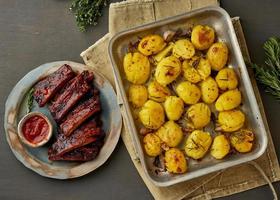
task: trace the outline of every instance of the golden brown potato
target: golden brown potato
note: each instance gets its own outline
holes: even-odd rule
[[[145,127],[147,128],[154,129],[158,129],[164,122],[164,118],[165,118],[164,114],[164,110],[161,104],[151,100],[148,100],[144,105],[141,110],[140,109],[139,116],[140,120]]]
[[[220,70],[224,67],[227,62],[228,58],[228,49],[225,43],[221,42],[216,42],[218,43],[214,43],[209,49],[207,53],[207,58],[209,61],[213,70],[219,71]]]
[[[183,133],[180,126],[173,121],[168,121],[161,127],[160,127],[156,133],[157,136],[166,144],[170,147],[176,147],[181,141],[183,137]]]
[[[213,143],[211,149],[211,155],[216,159],[222,159],[228,154],[230,150],[230,146],[229,142],[225,136],[226,135],[219,135],[214,138]]]
[[[201,89],[202,99],[205,103],[210,104],[214,102],[217,98],[219,94],[219,91],[218,86],[216,82],[212,77],[208,77],[206,80],[202,81],[201,85]]]
[[[185,148],[186,155],[194,159],[200,159],[204,157],[204,156],[207,152],[212,142],[212,139],[210,133],[199,130],[194,130],[189,136],[186,141]]]
[[[143,85],[130,85],[129,90],[129,100],[135,108],[138,108],[144,105],[148,98],[148,93],[146,87]]]
[[[239,152],[243,153],[250,152],[253,146],[254,136],[253,132],[251,130],[241,129],[241,130],[237,132],[231,133],[230,138],[231,145]]]
[[[187,104],[194,104],[198,102],[201,96],[201,94],[200,90],[196,85],[191,83],[187,81],[184,81],[177,85],[176,90],[177,93],[180,98]]]
[[[186,80],[192,83],[199,83],[197,82],[201,81],[201,79],[200,75],[197,70],[197,69],[191,66],[187,60],[185,60],[182,65],[183,76],[184,76]]]
[[[161,151],[161,142],[160,138],[156,135],[152,133],[150,133],[146,135],[143,140],[144,146],[145,151],[147,155],[155,157],[156,156],[160,155]]]
[[[207,26],[198,25],[194,27],[191,34],[191,41],[195,47],[196,49],[201,50],[205,50],[209,48],[213,43],[215,38],[215,34],[213,29],[211,27]]]
[[[141,54],[141,53],[136,52],[134,53],[129,53],[125,55],[123,64],[124,66],[124,70],[127,80],[135,84],[142,84],[146,82],[149,77],[150,73],[150,63],[147,57]]]
[[[182,99],[176,96],[171,96],[167,97],[165,102],[164,103],[165,112],[169,120],[174,120],[174,121],[178,120],[181,116],[184,110],[184,103]]]
[[[168,88],[159,84],[157,81],[152,81],[148,86],[149,99],[151,99],[158,102],[164,102],[167,96],[170,96],[170,92]]]
[[[241,94],[239,90],[237,89],[233,89],[235,90],[231,90],[227,91],[220,95],[215,104],[215,106],[218,111],[224,111],[233,109],[237,107],[241,104]]]
[[[218,125],[216,128],[217,131],[229,132],[233,132],[238,130],[243,127],[245,120],[245,115],[239,110],[231,110],[229,111],[223,111],[218,114]]]
[[[174,43],[170,42],[172,43],[169,43],[167,47],[165,48],[160,52],[153,57],[156,63],[159,63],[163,58],[167,57],[167,56],[172,50],[174,46]]]
[[[238,84],[238,80],[235,72],[234,69],[230,68],[225,68],[221,70],[220,70],[215,78],[218,85],[220,89],[225,90],[231,90],[236,89],[236,88]]]
[[[199,103],[192,105],[188,108],[187,113],[187,117],[189,120],[188,124],[189,123],[190,123],[189,126],[192,127],[196,129],[200,129],[204,127],[210,122],[211,112],[208,106],[204,103]]]
[[[177,57],[177,58],[188,59],[189,59],[194,56],[195,52],[195,49],[192,43],[187,39],[181,39],[177,41],[176,41],[174,46],[173,49],[173,55]]]
[[[164,86],[174,81],[178,76],[181,72],[181,64],[178,58],[177,58],[173,56],[169,56],[162,59],[158,64],[156,68],[155,74],[155,78],[157,81],[159,83]]]
[[[208,77],[210,76],[211,72],[211,67],[210,63],[207,59],[201,58],[199,61],[199,63],[197,67],[196,68],[202,80],[204,80]]]
[[[141,40],[138,46],[138,50],[144,55],[148,56],[154,54],[156,54],[162,50],[166,45],[166,44],[163,38],[159,35],[153,34],[155,35],[149,35],[145,37],[142,39]]]
[[[183,152],[176,148],[171,148],[165,152],[165,156],[164,161],[165,159],[165,165],[168,172],[173,173],[183,173],[187,171],[187,162],[184,156]]]

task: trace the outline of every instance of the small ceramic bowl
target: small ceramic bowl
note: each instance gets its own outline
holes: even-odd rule
[[[18,134],[22,142],[27,145],[34,148],[43,146],[45,144],[49,141],[53,133],[53,127],[51,123],[47,117],[43,114],[39,112],[31,112],[27,114],[20,120],[20,121],[18,125]],[[23,126],[26,121],[33,116],[39,116],[43,118],[47,123],[49,127],[48,132],[44,139],[39,142],[35,143],[29,142],[25,137],[23,134]]]

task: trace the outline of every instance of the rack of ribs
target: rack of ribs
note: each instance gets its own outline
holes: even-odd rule
[[[75,106],[78,101],[89,91],[91,87],[90,83],[93,79],[94,78],[93,73],[91,73],[87,71],[83,71],[82,73],[78,75],[74,78],[62,89],[56,94],[54,98],[51,102],[49,106],[49,109],[55,121],[60,122],[70,110],[74,106]]]
[[[40,107],[44,106],[67,82],[75,76],[75,74],[69,65],[65,64],[62,66],[56,71],[37,83],[34,87],[34,91],[33,95],[35,100],[36,100]]]
[[[77,128],[86,120],[90,117],[97,113],[101,111],[101,108],[99,95],[96,95],[96,91],[92,92],[94,93],[92,97],[83,101],[67,114],[65,120],[60,124],[59,128],[61,133],[65,136],[70,136],[73,131]]]

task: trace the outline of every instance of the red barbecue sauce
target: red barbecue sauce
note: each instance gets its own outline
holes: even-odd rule
[[[49,125],[46,120],[43,117],[36,115],[27,119],[24,123],[22,127],[23,135],[26,139],[28,141],[34,144],[41,142],[42,140],[46,138],[49,132]]]

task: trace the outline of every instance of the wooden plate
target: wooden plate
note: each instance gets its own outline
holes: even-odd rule
[[[82,176],[96,169],[104,163],[109,157],[115,148],[119,139],[122,123],[121,112],[117,101],[117,97],[113,88],[107,79],[99,73],[85,65],[68,61],[60,61],[44,64],[31,71],[20,80],[13,89],[8,97],[5,107],[5,113],[4,126],[8,143],[16,158],[28,168],[43,176],[58,179],[68,179]],[[102,107],[102,111],[101,118],[103,122],[103,129],[106,133],[105,143],[96,159],[91,161],[83,162],[50,161],[48,158],[47,152],[49,144],[39,148],[31,148],[23,144],[18,137],[17,126],[19,121],[27,112],[27,93],[37,81],[43,77],[48,75],[56,70],[63,64],[69,64],[75,72],[79,72],[86,70],[93,71],[95,76],[94,85],[99,89]],[[49,116],[51,115],[46,107],[39,108],[36,102],[34,101],[32,112],[33,110],[39,111]]]

